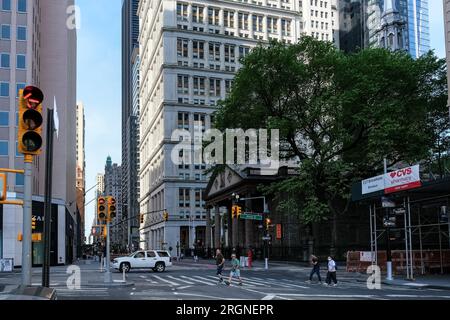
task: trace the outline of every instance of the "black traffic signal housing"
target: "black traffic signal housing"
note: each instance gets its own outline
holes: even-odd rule
[[[105,197],[99,197],[97,203],[97,213],[98,221],[105,221],[107,218],[107,205]]]
[[[169,219],[169,215],[167,211],[165,210],[164,209],[163,215],[163,219],[164,221],[168,221]]]
[[[108,198],[108,220],[111,221],[117,216],[116,211],[116,200],[114,197],[110,196]]]
[[[32,230],[36,230],[36,217],[33,216],[32,219]]]
[[[144,214],[140,214],[140,223],[143,224],[144,222]]]
[[[38,87],[28,86],[19,91],[19,106],[18,115],[19,119],[18,128],[18,152],[25,155],[39,155],[43,144],[42,133],[43,116],[42,115],[42,103],[44,99],[44,96],[42,92]]]

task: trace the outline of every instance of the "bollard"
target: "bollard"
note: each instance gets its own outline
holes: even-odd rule
[[[101,257],[100,260],[100,272],[103,272],[103,257]]]
[[[125,268],[123,268],[123,282],[126,282],[126,275]]]

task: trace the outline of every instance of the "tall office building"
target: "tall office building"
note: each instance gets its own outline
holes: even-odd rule
[[[23,156],[17,152],[17,91],[27,85],[34,85],[41,88],[45,96],[43,106],[45,115],[47,108],[57,106],[59,121],[58,135],[54,138],[53,181],[53,195],[51,261],[52,265],[70,263],[76,258],[77,248],[80,244],[77,238],[79,228],[76,201],[76,28],[67,28],[67,8],[74,4],[74,0],[0,0],[0,159],[0,167],[19,169],[23,168]],[[22,229],[22,208],[5,205],[1,207],[0,222],[0,256],[14,258],[15,265],[21,265],[21,256],[22,244],[17,241],[17,235]],[[38,221],[37,232],[43,228],[42,222],[45,168],[45,149],[42,154],[34,159],[32,184],[33,196],[33,215]],[[23,193],[24,175],[8,174],[8,198],[21,198]],[[42,243],[33,243],[33,264],[42,263]],[[46,124],[44,120],[43,137],[45,142]]]
[[[399,27],[399,22],[403,23],[402,27],[401,46],[404,50],[408,51],[412,57],[417,58],[430,50],[429,17],[428,0],[339,0],[340,22],[340,38],[343,43],[341,46],[345,51],[353,51],[359,48],[374,47],[381,46],[380,41],[382,34],[388,32],[393,21],[397,24],[396,29]],[[389,39],[385,39],[387,44]]]
[[[116,200],[116,217],[110,222],[110,227],[111,244],[113,252],[115,249],[123,249],[127,247],[127,222],[122,220],[123,215],[122,208],[123,208],[122,201],[122,187],[121,183],[122,179],[122,173],[121,166],[115,163],[113,164],[110,156],[108,156],[105,167],[104,182],[104,196],[113,196]]]
[[[138,116],[135,112],[135,104],[138,103],[135,98],[134,91],[138,90],[139,79],[134,66],[138,63],[138,48],[139,20],[137,15],[137,11],[139,0],[123,0],[122,7],[122,166],[122,191],[123,213],[129,220],[128,228],[127,232],[128,236],[127,244],[130,250],[138,247],[139,243],[138,227],[139,223],[138,196],[139,189],[138,176]]]
[[[77,206],[80,216],[80,220],[81,226],[80,225],[82,239],[84,242],[85,232],[85,190],[86,192],[85,183],[85,169],[86,165],[85,158],[85,120],[84,107],[83,103],[79,102],[76,108],[76,160],[77,164],[76,169],[76,192]]]
[[[337,41],[336,36],[338,14],[336,1],[302,0],[209,1],[141,0],[138,11],[140,26],[139,44],[140,66],[140,104],[139,123],[140,141],[139,146],[140,168],[139,172],[140,186],[140,212],[144,214],[141,236],[146,248],[171,248],[174,255],[176,248],[191,248],[195,245],[203,246],[205,242],[205,225],[206,215],[204,191],[208,178],[204,172],[205,166],[201,164],[191,164],[175,165],[171,159],[171,152],[177,142],[171,142],[171,136],[174,130],[205,131],[213,122],[211,114],[219,100],[224,98],[231,88],[235,73],[240,66],[239,59],[245,56],[258,43],[276,39],[294,44],[304,33],[323,40]],[[169,214],[168,222],[164,220],[163,214],[165,208]]]

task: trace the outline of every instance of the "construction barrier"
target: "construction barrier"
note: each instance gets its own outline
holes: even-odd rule
[[[441,271],[448,273],[450,272],[450,250],[441,250],[443,251],[435,250],[416,250],[412,251],[412,264],[414,269],[414,273],[419,274],[426,274],[441,273]],[[347,261],[346,268],[347,272],[356,272],[365,273],[370,265],[372,265],[372,259],[371,252],[353,251],[349,251],[347,254]],[[406,274],[407,260],[405,251],[395,250],[392,253],[392,266],[394,274]],[[386,272],[386,251],[378,251],[377,256],[377,264],[380,268],[382,272]]]

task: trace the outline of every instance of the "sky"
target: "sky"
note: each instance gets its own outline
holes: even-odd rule
[[[78,101],[84,102],[86,122],[86,190],[95,185],[96,173],[103,173],[107,156],[110,155],[115,163],[121,164],[121,10],[122,0],[76,0],[76,4],[80,7],[81,21],[78,33],[78,86],[77,91]],[[439,57],[445,57],[443,13],[443,7],[442,0],[429,0],[430,16],[430,30],[431,46]],[[90,229],[94,216],[94,201],[86,207],[86,236],[90,235]],[[86,195],[86,203],[95,198],[94,189]]]

